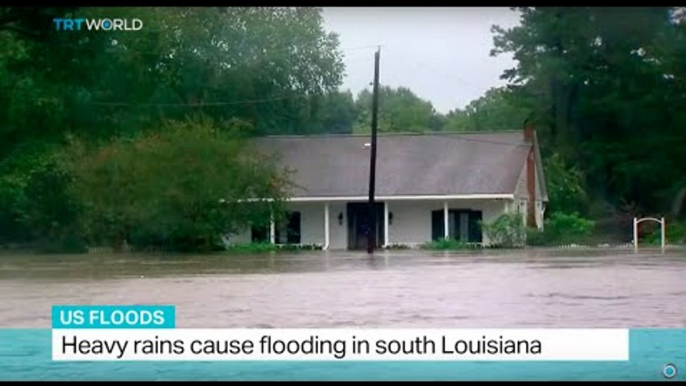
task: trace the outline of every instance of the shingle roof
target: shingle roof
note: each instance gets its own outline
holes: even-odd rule
[[[378,135],[376,196],[490,194],[513,194],[524,165],[529,147],[521,131],[506,132],[435,133],[419,134],[382,134]],[[370,153],[370,135],[320,135],[316,136],[298,136],[264,137],[255,140],[260,152],[277,156],[280,163],[295,172],[292,178],[297,187],[292,193],[293,197],[367,196],[368,192]]]

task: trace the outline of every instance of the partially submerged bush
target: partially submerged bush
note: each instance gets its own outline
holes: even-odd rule
[[[665,226],[666,234],[666,243],[673,244],[686,244],[686,221],[682,220],[683,221],[672,221],[674,222],[667,221]],[[661,231],[659,226],[657,226],[649,233],[645,237],[645,241],[652,244],[661,244]]]
[[[83,209],[80,217],[85,235],[92,243],[116,248],[126,241],[136,247],[163,247],[181,251],[210,251],[222,249],[221,234],[229,233],[250,224],[268,225],[272,214],[278,221],[284,212],[282,203],[289,185],[285,177],[276,169],[270,160],[258,155],[244,139],[237,135],[217,130],[211,123],[203,122],[171,122],[157,132],[130,139],[117,139],[99,148],[91,148],[75,140],[67,150],[63,162],[64,167],[71,177],[69,191]]]
[[[274,244],[267,242],[260,243],[250,243],[230,245],[226,247],[226,251],[232,253],[246,254],[255,253],[264,253],[280,251],[309,251],[322,250],[322,245],[318,244]]]
[[[489,239],[489,247],[510,248],[522,247],[525,243],[526,235],[526,229],[522,213],[507,213],[502,215],[492,223],[482,223],[481,225],[484,235]]]
[[[535,229],[527,229],[527,236],[526,241],[527,245],[536,246],[573,244],[586,244],[591,242],[592,234],[595,227],[595,221],[581,217],[576,213],[567,214],[559,212],[551,213],[550,218],[546,219],[543,231]]]
[[[466,243],[462,241],[454,239],[440,239],[436,240],[422,244],[421,247],[422,249],[431,250],[454,250],[473,249],[478,248],[478,245],[471,243]]]

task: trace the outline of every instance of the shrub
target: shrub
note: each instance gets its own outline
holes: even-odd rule
[[[295,251],[310,250],[308,251],[317,250],[321,250],[323,249],[322,245],[316,244],[279,244],[281,245],[276,245],[276,249],[278,250],[289,251]]]
[[[551,213],[550,218],[545,220],[545,224],[543,232],[537,229],[527,229],[526,234],[526,244],[533,246],[555,245],[568,244],[581,244],[589,242],[593,231],[595,227],[595,221],[581,217],[576,213],[567,214],[559,212]]]
[[[466,243],[459,240],[451,239],[440,239],[436,240],[422,244],[421,247],[422,249],[433,250],[451,250],[474,249],[478,247],[474,244]]]
[[[273,252],[277,250],[276,245],[269,243],[249,243],[245,244],[237,244],[229,246],[226,249],[227,252],[236,253],[246,253],[244,254],[253,253],[262,253]]]
[[[138,248],[151,247],[163,247],[178,251],[213,251],[222,249],[220,235],[234,231],[250,224],[261,225],[268,224],[272,214],[278,222],[284,213],[282,202],[290,185],[285,172],[280,170],[271,160],[256,153],[243,138],[217,129],[210,121],[189,122],[170,122],[157,132],[151,132],[133,139],[119,138],[100,147],[93,148],[78,140],[72,141],[60,158],[61,167],[69,174],[68,191],[81,208],[80,219],[87,239],[116,248],[125,241]],[[265,200],[244,202],[255,197]]]
[[[532,246],[544,246],[550,243],[546,236],[545,232],[537,229],[528,228],[526,232],[526,244]]]
[[[322,245],[316,244],[274,244],[267,242],[261,243],[252,243],[229,245],[225,250],[231,253],[247,254],[254,253],[263,253],[283,251],[309,251],[322,250]]]
[[[572,243],[583,243],[588,241],[594,229],[595,225],[594,221],[581,217],[576,213],[567,214],[560,212],[556,212],[551,214],[550,218],[545,221],[544,233],[546,238],[551,242],[561,243],[565,244]]]
[[[673,244],[686,244],[686,221],[675,221],[673,222],[667,221],[665,226],[666,230],[666,243]],[[660,244],[661,240],[660,229],[659,225],[652,230],[645,237],[645,241],[652,244]]]
[[[481,225],[484,235],[488,238],[491,247],[510,248],[524,246],[526,235],[526,230],[522,213],[507,213],[502,215],[491,224],[483,223]]]
[[[390,250],[405,250],[413,248],[409,245],[405,244],[390,244],[385,247],[385,249]]]

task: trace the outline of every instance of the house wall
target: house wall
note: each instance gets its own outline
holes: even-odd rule
[[[288,211],[296,211],[300,212],[301,220],[301,244],[324,244],[324,229],[325,207],[325,203],[288,203],[286,207]],[[345,249],[347,246],[347,232],[345,207],[345,203],[330,203],[329,211],[330,249]],[[242,244],[251,242],[251,228],[246,228],[235,234],[227,236],[225,239],[229,244]],[[343,213],[343,224],[339,225],[338,214]]]
[[[443,210],[444,206],[443,201],[388,201],[389,213],[393,213],[393,220],[389,227],[389,244],[420,244],[431,240],[432,231],[431,212],[435,210]],[[494,221],[505,212],[510,202],[506,200],[456,200],[448,202],[449,209],[469,209],[482,211],[483,221],[489,223]],[[490,243],[485,234],[482,239],[485,244]]]
[[[435,210],[443,210],[443,201],[416,201],[388,201],[388,209],[393,218],[388,230],[388,244],[398,244],[417,245],[430,241],[432,233],[431,212]],[[289,211],[299,211],[301,215],[301,244],[324,244],[324,203],[289,203],[287,207]],[[482,211],[484,222],[489,223],[494,221],[502,214],[514,207],[513,202],[509,200],[453,200],[448,202],[449,209],[469,209]],[[348,234],[346,207],[346,203],[330,203],[329,210],[330,250],[342,250],[347,249]],[[251,243],[251,235],[250,228],[229,237],[229,244]],[[338,214],[343,214],[342,224],[339,224]],[[485,234],[482,239],[485,244],[490,243]]]
[[[515,195],[515,202],[512,211],[515,212],[519,210],[524,215],[524,221],[526,221],[526,209],[528,205],[529,197],[527,187],[527,174],[526,165],[524,164],[520,173],[514,195]],[[539,229],[543,229],[544,213],[544,204],[542,200],[542,196],[543,192],[541,188],[541,183],[543,183],[540,178],[540,174],[536,168],[535,173],[536,184],[535,185],[535,195],[536,199],[535,206],[535,211],[536,225]]]

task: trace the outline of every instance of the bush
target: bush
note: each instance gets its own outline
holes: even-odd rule
[[[508,248],[521,247],[525,244],[526,234],[526,229],[522,213],[507,213],[502,215],[491,224],[482,223],[481,226],[484,234],[489,240],[490,247]]]
[[[237,244],[226,247],[225,251],[232,253],[244,254],[257,253],[265,253],[283,251],[309,251],[322,250],[322,246],[318,244],[274,244],[267,242],[257,243]]]
[[[411,249],[411,246],[406,244],[390,244],[385,247],[385,249],[390,250],[404,250]]]
[[[290,251],[300,251],[307,250],[305,251],[321,250],[323,249],[322,245],[316,244],[283,244],[279,245],[275,245],[277,250]]]
[[[156,247],[185,252],[196,251],[209,252],[223,249],[220,236],[250,224],[261,225],[268,224],[272,214],[278,222],[284,213],[282,204],[289,184],[285,173],[277,169],[277,165],[255,152],[243,138],[219,130],[209,121],[190,122],[170,122],[158,132],[142,135],[135,139],[119,138],[101,147],[92,148],[79,141],[72,141],[61,157],[61,165],[71,178],[67,181],[69,193],[83,209],[80,214],[85,236],[89,241],[117,248],[126,241],[136,248]],[[266,200],[246,203],[245,199],[261,198]]]
[[[38,253],[55,254],[87,253],[88,249],[86,243],[80,236],[75,234],[72,232],[67,232],[55,238],[46,238],[35,243]]]
[[[477,245],[463,242],[459,240],[451,239],[440,239],[436,240],[422,244],[421,248],[429,250],[452,250],[473,249],[477,248]]]
[[[239,244],[228,246],[226,249],[227,252],[236,253],[246,253],[244,254],[253,253],[262,253],[273,252],[277,250],[276,245],[269,243],[249,243],[245,244]]]
[[[576,213],[567,214],[559,212],[551,213],[550,218],[545,221],[544,231],[546,238],[552,242],[562,243],[563,244],[588,242],[591,235],[594,229],[595,225],[594,221],[581,217]]]
[[[595,222],[591,220],[581,217],[576,213],[567,214],[559,212],[551,213],[550,218],[545,220],[544,230],[542,231],[535,229],[528,229],[526,243],[532,246],[556,245],[567,244],[582,244],[590,242],[591,236],[595,226]]]
[[[545,232],[537,229],[528,228],[526,232],[526,244],[530,246],[544,246],[550,243],[546,236]]]
[[[686,244],[686,221],[675,221],[673,222],[667,221],[665,226],[666,230],[666,243],[671,244]],[[661,241],[660,227],[658,226],[645,236],[645,241],[649,243],[659,245]]]

